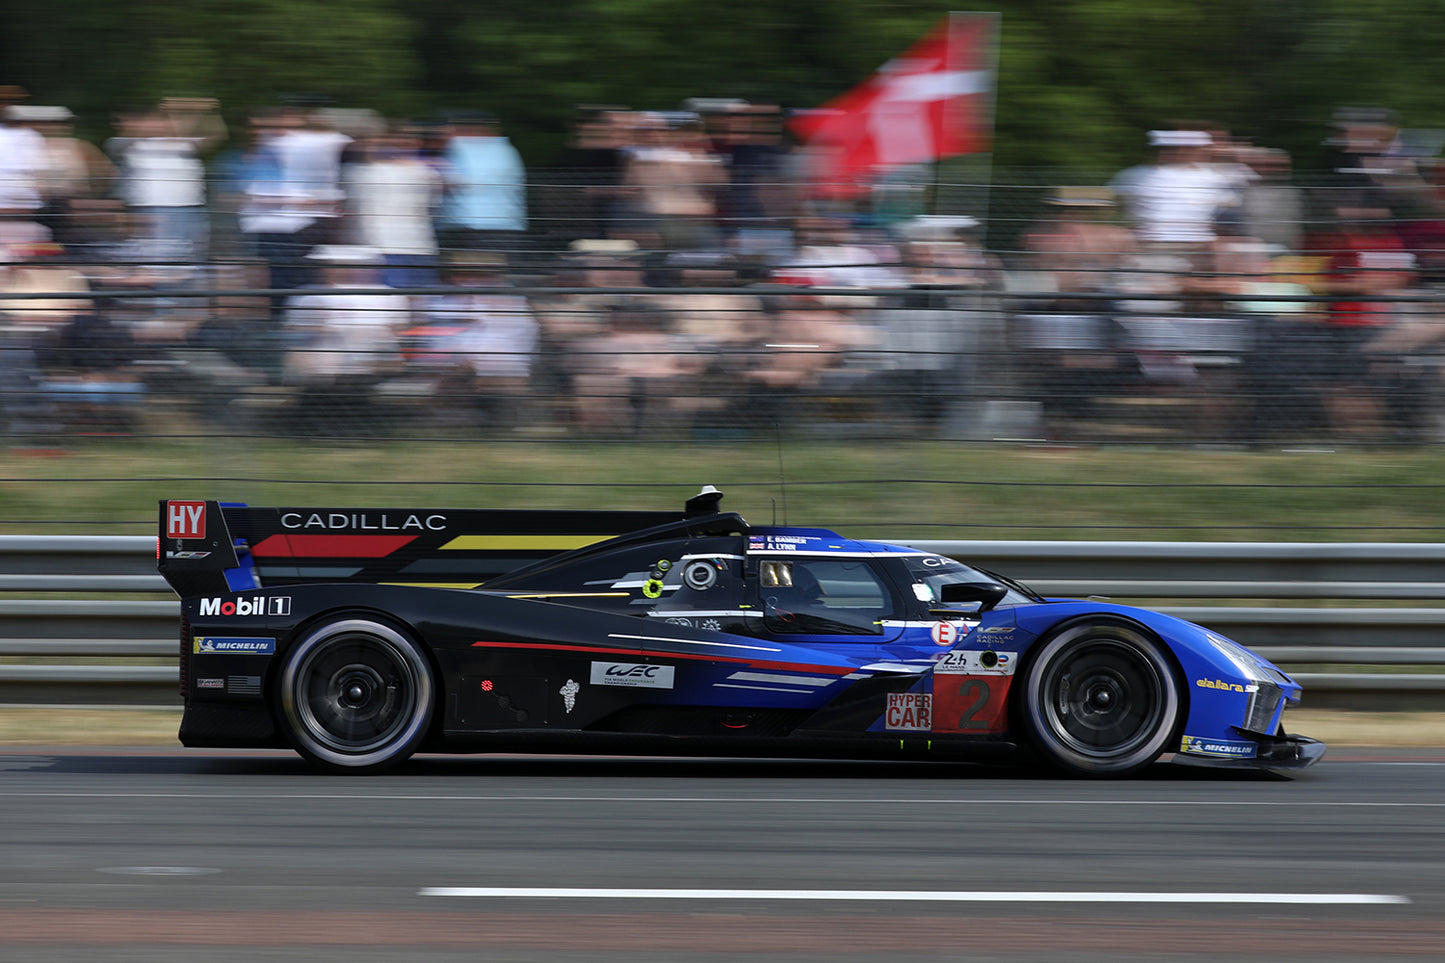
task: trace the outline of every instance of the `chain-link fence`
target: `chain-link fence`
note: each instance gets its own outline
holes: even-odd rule
[[[1445,326],[1434,215],[1368,210],[1356,190],[1300,189],[1290,222],[1266,219],[1280,204],[1244,210],[1202,242],[1154,242],[1125,227],[1111,196],[1095,188],[1045,189],[1030,175],[994,178],[994,187],[901,183],[847,211],[803,197],[788,183],[753,183],[754,210],[720,205],[689,213],[658,212],[576,170],[532,171],[527,230],[450,232],[438,224],[435,254],[398,254],[360,241],[345,209],[293,236],[250,232],[223,203],[210,210],[204,256],[137,227],[135,210],[97,205],[53,224],[61,244],[13,244],[0,273],[0,428],[11,446],[46,446],[81,434],[491,438],[496,437],[696,438],[771,435],[1158,443],[1441,442],[1441,379]],[[972,214],[919,215],[934,194],[971,198]]]

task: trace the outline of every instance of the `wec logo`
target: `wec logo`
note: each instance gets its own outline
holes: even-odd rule
[[[654,679],[662,666],[640,664],[627,666],[615,665],[609,666],[605,671],[605,676],[619,678],[646,679]]]
[[[204,598],[200,600],[199,616],[286,616],[291,614],[291,598],[279,596],[270,597],[258,596],[248,598],[243,596],[233,600],[217,598]]]
[[[592,684],[628,687],[642,687],[672,689],[674,685],[675,666],[639,663],[616,663],[592,662],[590,680]]]

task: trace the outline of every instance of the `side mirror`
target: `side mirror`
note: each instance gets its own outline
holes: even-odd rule
[[[962,605],[977,604],[977,611],[987,611],[997,605],[1008,593],[1007,586],[994,582],[967,582],[965,583],[947,583],[941,586],[941,601],[947,605]]]

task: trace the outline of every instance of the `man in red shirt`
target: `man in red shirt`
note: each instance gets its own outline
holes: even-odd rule
[[[1333,428],[1351,434],[1378,434],[1383,430],[1384,392],[1388,389],[1372,371],[1374,364],[1365,347],[1395,318],[1392,303],[1368,300],[1408,290],[1414,279],[1415,260],[1393,228],[1390,212],[1383,207],[1337,206],[1334,229],[1311,240],[1308,246],[1313,253],[1328,259],[1324,277],[1314,285],[1317,292],[1339,298],[1328,305],[1327,319],[1330,345],[1329,384],[1324,402]]]

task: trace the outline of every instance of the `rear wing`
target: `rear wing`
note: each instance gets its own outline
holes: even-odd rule
[[[267,508],[200,500],[160,500],[157,569],[182,598],[266,587],[321,582],[387,583],[470,588],[539,560],[637,530],[678,523],[684,512],[525,510],[462,510],[286,507]]]

